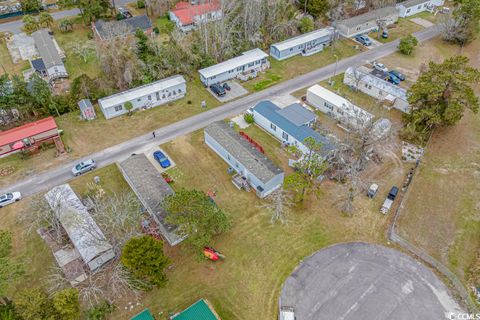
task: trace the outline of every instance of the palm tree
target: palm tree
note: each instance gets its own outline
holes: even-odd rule
[[[130,116],[132,114],[133,104],[129,101],[125,103],[124,106],[127,111],[128,111],[128,115]]]
[[[47,12],[42,12],[41,14],[40,12],[38,23],[43,26],[49,27],[52,25],[53,21],[53,17]]]
[[[28,33],[30,33],[36,31],[38,28],[38,23],[34,16],[28,15],[24,15],[22,19],[24,26],[25,31]]]

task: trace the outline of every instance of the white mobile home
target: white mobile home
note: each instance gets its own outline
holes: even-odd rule
[[[398,9],[394,7],[385,7],[375,10],[371,10],[364,14],[340,21],[336,24],[338,31],[342,36],[347,37],[353,37],[359,34],[363,34],[378,29],[378,20],[382,20],[384,26],[387,26],[393,24],[398,21],[399,15]]]
[[[399,11],[399,16],[403,18],[414,15],[421,12],[428,11],[432,11],[436,5],[437,6],[443,5],[444,1],[442,0],[407,0],[396,5]]]
[[[407,100],[407,91],[400,87],[370,74],[370,70],[363,66],[356,68],[350,67],[345,71],[343,82],[347,85],[377,99],[382,100],[389,101],[392,103],[393,107],[403,112],[408,113],[409,111],[409,104]]]
[[[272,44],[270,48],[270,55],[277,60],[282,60],[300,54],[304,56],[312,55],[323,50],[325,46],[329,45],[334,35],[334,29],[331,27],[317,30],[277,43]]]
[[[316,115],[297,103],[293,104],[282,109],[270,101],[261,101],[251,109],[253,113],[255,123],[268,132],[284,144],[296,146],[303,154],[308,153],[309,149],[304,144],[305,139],[311,137],[317,142],[322,144],[322,153],[326,156],[334,147],[330,139],[314,130],[310,127],[316,122]]]
[[[103,265],[115,257],[113,249],[106,239],[104,235],[81,201],[74,192],[69,184],[63,184],[55,187],[45,194],[45,198],[61,224],[75,248],[91,271],[95,271]]]
[[[127,113],[128,111],[125,107],[125,102],[131,102],[133,106],[132,110],[143,109],[147,109],[161,105],[184,97],[186,93],[186,82],[183,76],[177,75],[138,87],[109,96],[98,100],[98,104],[106,119],[108,119]]]
[[[340,122],[342,126],[346,127],[346,129],[352,129],[356,130],[364,128],[370,124],[374,117],[372,114],[356,106],[346,99],[325,88],[318,85],[314,85],[307,90],[307,102],[317,109]]]
[[[230,127],[224,121],[218,121],[211,124],[205,128],[204,133],[205,143],[223,159],[230,167],[243,176],[247,183],[255,189],[257,196],[264,198],[283,185],[284,175],[284,171],[275,164],[262,153],[253,146],[244,138]]]
[[[260,49],[256,48],[245,52],[241,55],[218,64],[199,70],[200,78],[201,81],[206,87],[216,83],[220,83],[235,78],[241,74],[262,71],[269,67],[269,64],[267,59],[268,55]]]
[[[39,54],[40,58],[31,60],[30,62],[33,69],[43,77],[47,78],[50,82],[60,78],[67,78],[68,74],[63,62],[63,58],[60,53],[62,53],[58,45],[54,39],[49,33],[47,29],[41,29],[31,34],[35,44],[35,46]]]

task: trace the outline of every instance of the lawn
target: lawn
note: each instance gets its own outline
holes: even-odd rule
[[[384,43],[390,42],[408,35],[421,30],[425,28],[405,18],[400,18],[397,23],[392,25],[388,30],[389,35],[387,39],[382,38],[377,36],[377,32],[373,32],[369,33],[369,37],[378,41]]]
[[[358,52],[353,41],[348,39],[343,39],[336,42],[335,49],[328,47],[322,52],[309,56],[305,57],[298,55],[288,59],[280,61],[270,58],[271,68],[264,73],[260,73],[258,77],[243,84],[249,91],[257,91],[262,90],[279,82],[284,81],[309,72],[335,62],[337,56],[339,60],[357,54]]]
[[[0,75],[3,75],[4,73],[21,75],[23,70],[27,69],[29,66],[29,62],[20,62],[16,64],[13,63],[6,45],[6,41],[0,32]]]

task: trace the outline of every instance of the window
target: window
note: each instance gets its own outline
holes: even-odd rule
[[[123,108],[123,106],[121,105],[117,105],[119,106],[115,106],[114,109],[117,113],[118,112],[122,110]]]
[[[282,138],[286,141],[288,141],[289,136],[287,136],[289,135],[285,132],[282,133]]]
[[[231,160],[231,158],[229,154],[227,154],[227,159],[230,160]]]
[[[356,29],[358,32],[361,28],[361,26],[358,26]]]
[[[330,104],[326,102],[324,102],[324,106],[329,109],[332,110],[333,110],[333,105]]]
[[[156,99],[157,101],[160,100],[160,96],[159,92],[156,92]]]
[[[141,100],[141,98],[139,98],[138,97],[137,102],[140,102]]]
[[[255,62],[251,62],[253,63],[249,63],[248,66],[249,67],[251,67],[255,65]]]
[[[276,125],[272,123],[271,122],[270,126],[273,131],[276,131]]]
[[[237,67],[237,71],[242,71],[242,65],[241,67]]]
[[[410,13],[411,9],[407,9],[406,13]]]
[[[340,109],[337,108],[337,113],[341,115],[344,115],[344,111]]]
[[[152,100],[152,99],[151,95],[148,95],[148,100]]]
[[[165,99],[166,97],[166,95],[164,93],[162,96],[162,99]]]
[[[422,6],[420,4],[417,8],[417,9],[421,9]]]
[[[182,91],[182,89],[180,87],[178,90],[178,93],[181,93]]]

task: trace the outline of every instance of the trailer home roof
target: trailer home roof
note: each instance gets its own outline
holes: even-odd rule
[[[220,63],[197,71],[205,78],[209,78],[237,68],[252,62],[266,58],[268,55],[260,49],[257,48],[244,52],[239,56]]]
[[[294,37],[271,45],[276,48],[280,51],[294,47],[323,37],[331,35],[333,32],[333,28],[329,27],[327,28],[319,29],[311,32]]]
[[[264,154],[259,151],[238,133],[222,121],[218,121],[211,124],[205,128],[205,132],[224,148],[231,155],[251,172],[255,176],[264,183],[266,183],[279,174],[280,174],[284,171],[275,164]]]

